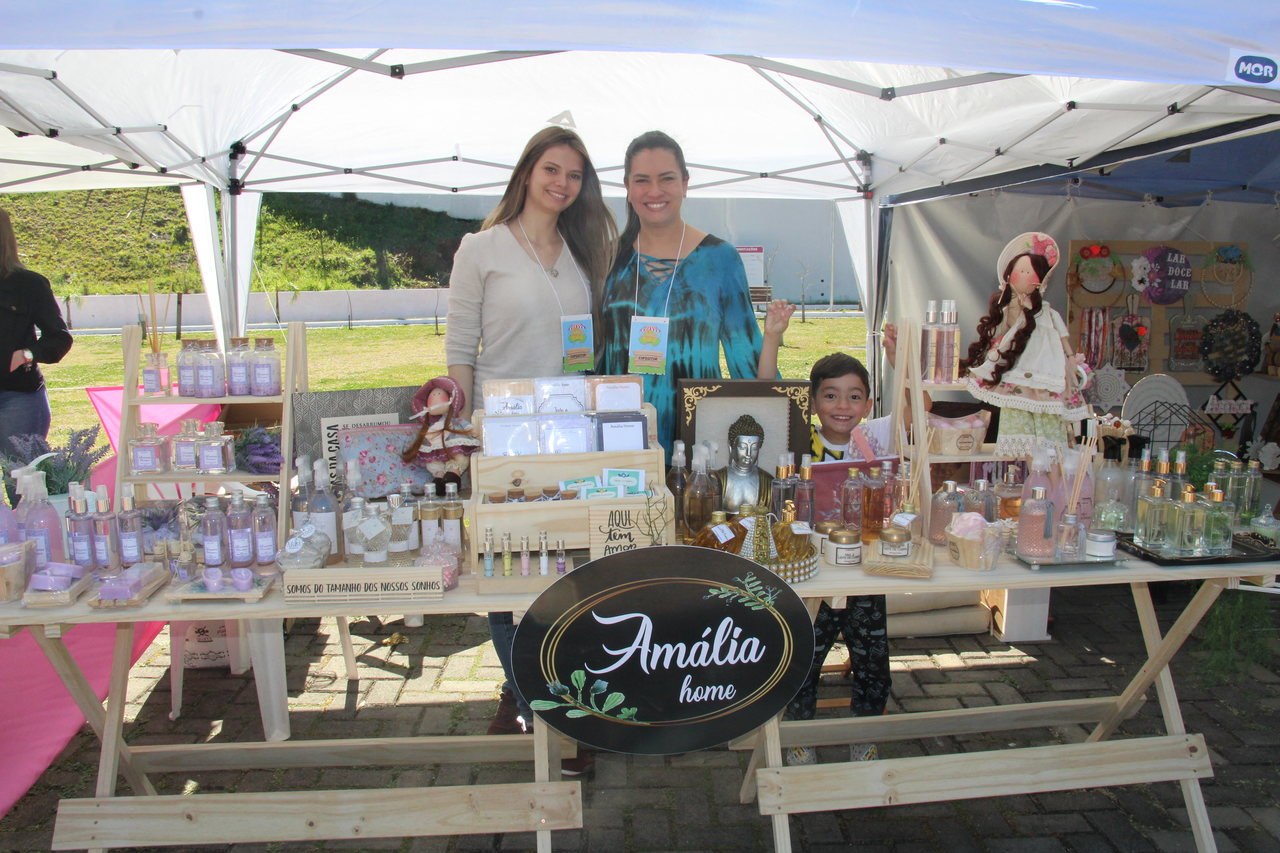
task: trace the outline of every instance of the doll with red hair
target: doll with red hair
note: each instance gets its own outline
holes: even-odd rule
[[[470,423],[459,416],[465,405],[465,393],[457,382],[447,376],[440,376],[428,381],[416,393],[412,401],[413,418],[422,418],[421,428],[402,456],[406,464],[415,462],[423,467],[432,475],[434,492],[438,496],[444,496],[446,483],[454,482],[461,492],[461,479],[469,464],[468,457],[478,449],[479,443],[472,433]]]
[[[997,266],[999,289],[990,299],[988,313],[978,322],[978,335],[961,364],[969,390],[976,398],[1002,408],[996,452],[1007,455],[1024,456],[1039,444],[1067,445],[1068,425],[1090,414],[1081,392],[1088,375],[1083,356],[1072,353],[1067,327],[1060,314],[1044,299],[1044,291],[1060,257],[1057,244],[1049,235],[1030,231],[1013,239],[1001,253]]]

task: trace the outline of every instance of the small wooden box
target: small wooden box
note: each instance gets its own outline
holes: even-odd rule
[[[441,569],[437,566],[409,566],[378,569],[363,567],[347,568],[293,569],[286,572],[283,578],[283,593],[287,601],[326,602],[394,603],[443,598],[444,593]]]
[[[34,542],[23,541],[0,545],[0,602],[14,601],[23,597],[29,577],[35,570]]]
[[[647,450],[530,456],[487,457],[476,454],[471,457],[472,500],[468,505],[472,567],[479,564],[486,528],[492,528],[498,543],[505,532],[510,535],[514,547],[524,535],[535,548],[540,532],[546,531],[551,547],[562,539],[567,550],[592,549],[592,558],[605,554],[610,511],[630,519],[631,546],[614,550],[623,550],[655,544],[654,538],[668,544],[675,542],[674,498],[665,485],[662,448],[656,445]],[[603,498],[492,504],[485,502],[485,494],[518,487],[534,493],[572,477],[598,474],[606,468],[645,469],[646,487],[657,491],[654,497]]]

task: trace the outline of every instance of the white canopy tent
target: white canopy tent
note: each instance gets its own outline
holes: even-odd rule
[[[189,5],[143,0],[120,7],[88,2],[7,0],[0,40],[0,122],[17,135],[0,135],[0,192],[181,183],[204,278],[222,335],[243,329],[255,218],[262,191],[339,191],[493,194],[501,189],[526,137],[549,121],[571,124],[583,135],[610,192],[620,192],[621,155],[632,136],[658,126],[682,141],[691,163],[693,193],[721,197],[764,196],[830,199],[840,208],[866,307],[874,319],[883,301],[873,286],[874,204],[891,196],[910,198],[1062,174],[1196,141],[1264,129],[1280,115],[1280,88],[1243,85],[1235,74],[1240,56],[1280,56],[1280,16],[1236,2],[1210,8],[1188,1],[1091,5],[1058,1],[965,3],[718,2],[599,4],[493,2],[474,9],[404,0]],[[281,44],[418,44],[387,50],[272,50]]]

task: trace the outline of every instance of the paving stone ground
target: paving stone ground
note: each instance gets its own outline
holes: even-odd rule
[[[347,683],[333,620],[298,620],[286,640],[292,730],[295,739],[483,733],[496,705],[500,673],[483,614],[427,618],[422,628],[405,628],[398,616],[351,620],[360,667],[358,683]],[[839,851],[1034,853],[1194,850],[1185,808],[1176,782],[796,816],[790,822],[794,850]],[[892,642],[894,695],[889,713],[1080,697],[1119,692],[1145,658],[1127,586],[1054,590],[1052,643],[1008,644],[989,637],[907,639]],[[747,758],[744,753],[714,750],[673,757],[599,755],[595,778],[583,785],[584,828],[554,835],[554,849],[573,851],[747,851],[772,849],[771,822],[736,796]],[[1206,664],[1200,638],[1196,636],[1173,664],[1186,727],[1207,737],[1216,775],[1202,784],[1219,851],[1280,851],[1280,669],[1273,640],[1269,665],[1253,667],[1226,685],[1206,687],[1198,673]],[[126,738],[133,744],[252,741],[262,736],[252,678],[218,670],[187,670],[181,719],[169,721],[168,634],[163,632],[131,672]],[[527,780],[533,765],[513,764],[233,771],[153,776],[160,793],[437,785]],[[98,752],[96,740],[86,725],[24,798],[0,822],[0,851],[48,850],[58,798],[93,796]],[[533,834],[489,835],[362,841],[355,843],[251,845],[201,849],[244,851],[360,850],[437,851],[533,850]],[[879,753],[886,758],[1083,741],[1086,728],[1073,727],[884,743]],[[1120,736],[1163,731],[1153,692],[1137,716],[1126,723]],[[1189,584],[1167,584],[1159,611],[1166,630],[1193,590]],[[848,685],[836,674],[825,679],[822,696],[847,696]],[[1266,596],[1273,627],[1280,624],[1280,597]],[[380,642],[395,630],[410,641],[391,650]],[[839,760],[845,749],[823,747],[820,760]]]

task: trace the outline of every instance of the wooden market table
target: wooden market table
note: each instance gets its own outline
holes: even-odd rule
[[[142,606],[130,609],[93,609],[83,600],[67,607],[24,609],[19,602],[0,604],[0,639],[29,630],[102,743],[95,798],[61,801],[54,832],[52,849],[105,849],[131,846],[220,844],[514,832],[537,832],[539,850],[551,850],[550,831],[582,827],[581,782],[560,780],[560,757],[569,754],[547,726],[537,726],[533,735],[419,737],[130,747],[122,741],[133,623],[161,621],[240,620],[248,644],[268,741],[289,737],[282,623],[285,618],[361,615],[372,611],[447,614],[526,609],[533,597],[530,593],[477,595],[472,575],[441,599],[388,603],[311,603],[286,601],[277,585],[259,601],[168,602],[162,590]],[[533,780],[527,783],[389,789],[210,794],[190,796],[158,795],[148,774],[262,768],[402,766],[411,764],[533,761]],[[67,627],[88,623],[115,623],[113,661],[105,709],[61,639]],[[116,797],[117,777],[122,775],[136,796]]]
[[[959,569],[940,554],[933,578],[927,581],[865,576],[856,581],[857,594],[899,593],[912,590],[955,591],[1129,584],[1148,657],[1123,691],[1116,696],[868,717],[798,721],[774,720],[736,746],[754,750],[740,793],[744,804],[758,797],[760,812],[772,818],[776,851],[791,851],[789,814],[888,806],[1166,781],[1179,782],[1198,851],[1217,850],[1199,780],[1213,775],[1204,736],[1186,732],[1168,665],[1224,589],[1240,587],[1242,579],[1257,584],[1274,584],[1277,563],[1231,564],[1162,567],[1122,554],[1118,565],[1031,569],[1005,556],[989,573]],[[784,747],[879,742],[1069,725],[1093,725],[1086,742],[966,753],[787,767],[781,758]],[[1149,592],[1149,583],[1188,580],[1205,581],[1167,632],[1162,635]],[[1121,723],[1136,713],[1154,684],[1166,735],[1112,739]],[[846,591],[830,572],[795,588],[816,607],[817,600]]]
[[[560,742],[545,725],[526,736],[454,736],[128,747],[121,739],[133,622],[243,619],[265,719],[287,716],[281,622],[287,618],[355,615],[379,610],[437,615],[528,609],[534,593],[477,595],[474,576],[464,576],[459,587],[441,598],[383,605],[287,602],[277,587],[258,602],[170,603],[162,594],[133,610],[95,610],[82,603],[62,608],[27,610],[16,603],[0,605],[0,637],[29,629],[103,742],[95,798],[62,801],[54,833],[53,849],[373,838],[472,833],[537,832],[539,850],[551,850],[551,831],[582,827],[581,784],[559,780]],[[991,572],[964,571],[942,556],[931,580],[865,576],[860,570],[826,571],[795,589],[813,601],[856,594],[1130,584],[1149,657],[1120,696],[885,716],[770,723],[736,745],[754,750],[741,792],[744,803],[758,796],[760,813],[772,817],[776,849],[790,850],[788,814],[1162,781],[1179,781],[1199,850],[1215,849],[1199,779],[1213,775],[1204,738],[1185,731],[1168,665],[1223,590],[1276,570],[1270,563],[1162,568],[1131,558],[1114,567],[1032,570],[1004,561]],[[158,772],[365,765],[533,760],[535,774],[530,782],[501,785],[158,796],[147,775]],[[1088,742],[983,752],[783,767],[783,747],[885,741],[1063,725],[1092,724]],[[117,638],[105,711],[59,638],[66,625],[115,622]],[[1161,634],[1147,584],[1173,580],[1205,581],[1166,635]],[[1164,736],[1110,739],[1122,722],[1137,711],[1154,685],[1167,732]],[[136,796],[115,797],[118,775],[123,775]]]

